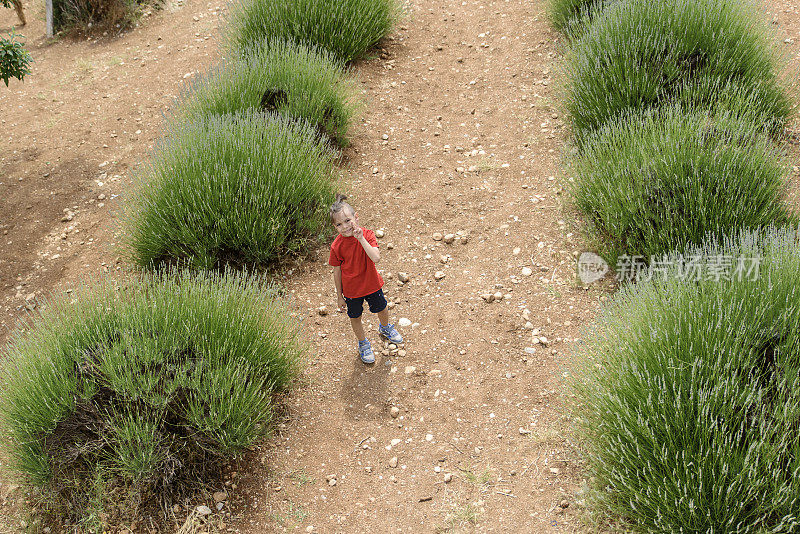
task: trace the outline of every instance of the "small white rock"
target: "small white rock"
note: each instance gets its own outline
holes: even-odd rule
[[[405,318],[400,318],[398,322],[398,325],[401,327],[407,327],[411,325],[412,323],[409,319]]]
[[[447,275],[442,271],[436,271],[434,275],[434,277],[436,280],[440,280],[444,278]]]
[[[396,468],[398,464],[398,459],[395,455],[395,457],[392,457],[389,461],[389,467],[394,468]]]
[[[526,266],[522,268],[521,273],[522,275],[527,277],[532,275],[532,269]]]

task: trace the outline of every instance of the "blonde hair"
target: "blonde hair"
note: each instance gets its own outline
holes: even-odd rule
[[[353,208],[346,202],[347,196],[342,194],[337,194],[335,198],[335,202],[330,206],[330,216],[333,220],[334,215],[340,212],[345,208],[348,208],[350,215],[354,214]]]

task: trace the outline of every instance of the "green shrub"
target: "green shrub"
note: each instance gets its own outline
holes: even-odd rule
[[[24,49],[23,45],[15,40],[15,35],[11,34],[7,40],[5,37],[0,37],[0,78],[8,87],[10,78],[15,78],[22,82],[25,75],[30,74],[30,64],[32,61],[30,54]]]
[[[646,0],[628,0],[608,6],[573,43],[566,59],[567,76],[565,102],[576,138],[579,143],[591,132],[616,119],[627,110],[640,110],[674,104],[724,107],[741,101],[741,94],[750,94],[746,110],[757,114],[759,122],[774,132],[780,131],[791,112],[791,104],[779,73],[777,52],[768,35],[766,24],[751,12],[752,6],[733,0],[677,0],[670,2]]]
[[[56,299],[11,341],[0,372],[0,416],[7,431],[14,465],[29,483],[41,489],[58,516],[93,527],[105,526],[118,514],[131,519],[141,507],[160,505],[167,509],[218,475],[221,460],[241,451],[268,434],[272,414],[271,399],[297,375],[303,350],[296,336],[297,328],[276,291],[253,277],[232,273],[199,275],[163,271],[157,274],[145,274],[118,288],[111,281],[77,292],[74,300]]]
[[[548,15],[553,26],[556,30],[571,33],[570,29],[583,25],[607,5],[616,0],[549,0],[548,7]]]
[[[226,37],[227,45],[236,55],[239,50],[245,50],[276,39],[289,40],[327,50],[346,63],[358,58],[390,32],[398,17],[401,9],[398,0],[239,0],[232,6]]]
[[[241,114],[209,117],[198,122],[176,126],[156,153],[147,170],[142,172],[123,216],[124,245],[134,263],[144,267],[186,261],[195,268],[215,268],[226,264],[264,266],[286,255],[300,252],[312,241],[320,237],[329,223],[326,210],[333,198],[335,186],[334,154],[323,141],[317,139],[313,126],[282,116],[249,112]]]
[[[767,136],[746,122],[677,107],[627,116],[616,123],[608,125],[587,140],[582,149],[569,164],[575,206],[584,214],[598,251],[613,266],[620,255],[651,257],[701,244],[709,234],[718,237],[734,233],[740,229],[785,224],[795,220],[783,199],[786,191],[789,168],[785,159]]]
[[[159,3],[153,0],[53,0],[53,21],[55,31],[72,32],[89,31],[107,28],[117,30],[128,28],[138,20],[143,5],[148,4],[155,6]]]
[[[287,42],[277,40],[246,52],[242,57],[231,60],[194,84],[192,88],[183,95],[180,115],[191,120],[206,116],[249,110],[273,111],[293,117],[302,118],[314,125],[323,133],[341,145],[346,144],[349,125],[358,108],[355,82],[350,79],[330,53]]]
[[[578,386],[580,400],[577,407],[592,472],[597,477],[598,493],[605,510],[632,523],[639,532],[673,532],[800,533],[800,360],[800,249],[797,230],[744,233],[740,238],[691,252],[702,257],[699,263],[712,264],[720,258],[761,258],[754,274],[716,281],[706,276],[679,280],[680,269],[674,268],[664,277],[625,286],[605,309],[596,332],[588,340],[588,353]]]

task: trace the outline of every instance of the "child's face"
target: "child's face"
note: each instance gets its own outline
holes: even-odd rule
[[[339,234],[345,237],[349,237],[353,236],[353,232],[358,225],[358,217],[356,213],[352,213],[346,207],[332,216],[333,223]]]

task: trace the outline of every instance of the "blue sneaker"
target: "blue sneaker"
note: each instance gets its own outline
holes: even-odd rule
[[[380,336],[384,337],[389,341],[393,343],[398,344],[403,343],[403,338],[396,329],[394,325],[390,323],[385,326],[380,324],[378,329]]]
[[[370,342],[366,339],[358,342],[358,346],[359,354],[361,361],[366,364],[371,364],[375,362],[375,358]]]

